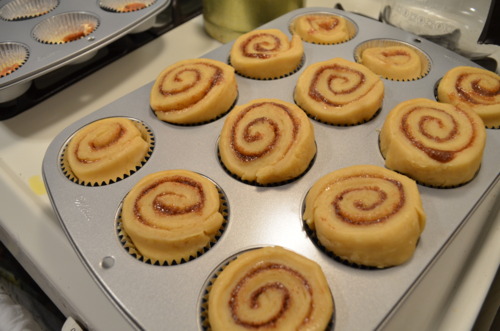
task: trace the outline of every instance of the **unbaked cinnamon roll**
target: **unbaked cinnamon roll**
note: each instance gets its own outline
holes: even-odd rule
[[[399,104],[388,114],[380,133],[380,150],[385,159],[385,164],[389,168],[408,175],[420,183],[431,186],[444,187],[451,187],[466,183],[474,177],[480,166],[485,145],[486,134],[483,122],[479,116],[470,110],[431,100],[419,98],[406,101]]]
[[[217,277],[209,292],[208,314],[210,325],[213,331],[224,330],[316,330],[321,331],[325,330],[331,321],[334,308],[332,296],[328,284],[320,266],[315,262],[293,252],[280,247],[265,247],[243,253],[227,265]]]
[[[319,241],[326,249],[341,259],[354,264],[380,268],[399,265],[407,261],[413,256],[417,242],[425,226],[426,218],[416,183],[407,177],[382,167],[370,165],[357,165],[333,171],[318,180],[308,192],[305,203],[304,219]]]
[[[237,96],[237,84],[234,73],[234,69],[230,66],[219,61],[200,58],[180,61],[166,68],[157,78],[150,92],[150,104],[158,118],[164,121],[179,124],[191,124],[200,123],[212,120],[230,110]]]
[[[456,106],[472,110],[478,114],[488,128],[500,128],[500,76],[493,72],[480,68],[464,66],[460,66],[454,68],[447,72],[438,84],[438,100],[442,102],[450,103]]]
[[[394,46],[378,47],[370,47],[364,50],[361,54],[361,63],[377,74],[385,78],[389,79],[405,81],[421,78],[426,71],[427,64],[422,63],[421,58],[415,49],[411,47],[403,45],[392,45]]]
[[[336,58],[326,61],[315,63],[307,67],[300,76],[295,87],[294,96],[296,103],[312,117],[330,124],[343,125],[354,125],[370,120],[381,107],[384,94],[384,85],[378,76],[363,65],[340,58]]]
[[[121,179],[130,174],[141,166],[151,148],[151,143],[142,125],[130,119],[114,117],[95,121],[78,130],[68,143],[65,153],[65,162],[67,169],[81,185],[107,183]]]
[[[129,192],[123,202],[121,219],[124,231],[130,238],[135,247],[145,259],[169,263],[187,261],[195,257],[212,243],[223,223],[224,218],[220,211],[220,197],[217,187],[207,178],[199,174],[186,170],[167,170],[150,174],[141,179]]]
[[[266,30],[254,30],[238,37],[232,46],[230,53],[230,63],[235,68],[236,72],[244,76],[257,79],[274,79],[279,78],[294,72],[301,64],[304,51],[302,41],[298,35],[293,35],[290,41],[287,35],[280,30],[276,29],[270,29]]]
[[[351,39],[354,32],[351,32],[348,25],[348,21],[343,17],[336,15],[325,13],[316,13],[312,14],[308,14],[300,16],[294,20],[291,27],[292,31],[300,36],[302,40],[312,43],[323,44],[332,44],[341,43]]]
[[[316,152],[313,125],[301,109],[294,104],[276,99],[256,99],[244,105],[239,105],[234,108],[227,117],[221,132],[219,143],[219,152],[222,163],[230,172],[242,180],[265,185],[275,183],[283,182],[294,179],[306,171]]]

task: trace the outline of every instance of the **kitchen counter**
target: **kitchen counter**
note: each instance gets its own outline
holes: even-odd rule
[[[65,315],[73,318],[87,329],[104,330],[126,330],[132,327],[91,277],[73,249],[55,215],[43,185],[41,164],[47,147],[56,135],[68,125],[119,98],[154,80],[161,69],[182,59],[198,57],[222,45],[204,33],[202,16],[191,20],[69,87],[27,111],[13,118],[0,122],[0,226],[0,239]],[[500,185],[498,181],[475,212],[471,220],[459,232],[454,239],[387,325],[386,329],[397,330],[399,326],[413,322],[420,327],[426,325],[436,329],[470,330],[478,314],[500,262]],[[375,17],[379,14],[376,1],[364,0],[354,5],[347,1],[342,1],[345,9]],[[307,6],[332,6],[339,1],[309,0]],[[433,293],[433,302],[429,303],[429,293]]]

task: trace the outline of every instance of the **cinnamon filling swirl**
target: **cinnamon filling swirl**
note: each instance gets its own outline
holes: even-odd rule
[[[447,72],[438,84],[438,97],[439,101],[449,103],[459,107],[468,109],[473,111],[479,115],[487,128],[495,128],[500,127],[500,76],[493,72],[480,68],[463,66],[459,66]]]
[[[178,124],[189,124],[200,123],[215,119],[229,110],[237,97],[237,86],[233,68],[221,62],[208,59],[192,59],[178,62],[165,69],[157,78],[150,93],[150,102],[152,108],[159,119]]]
[[[381,106],[384,93],[384,85],[378,76],[362,65],[339,58],[329,60],[310,65],[300,76],[295,87],[294,96],[296,103],[312,117],[331,124],[342,125],[352,125],[364,122],[372,118]]]
[[[275,29],[267,30],[255,30],[238,37],[235,41],[230,52],[230,63],[235,68],[236,72],[244,76],[257,79],[274,79],[282,77],[294,72],[300,66],[304,52],[302,42],[298,35],[293,35],[291,40],[281,30]]]
[[[216,186],[209,180],[203,176],[187,170],[167,170],[148,175],[139,181],[127,195],[123,202],[122,217],[123,228],[139,252],[146,258],[156,261],[171,263],[185,261],[195,257],[213,241],[223,222],[223,216],[220,212],[220,198]]]
[[[263,185],[287,181],[298,177],[307,169],[315,154],[316,150],[313,127],[306,115],[296,105],[276,99],[257,99],[245,105],[238,106],[230,113],[225,122],[219,140],[219,151],[222,163],[230,172],[245,181],[256,182]]]
[[[416,183],[407,177],[381,167],[369,165],[358,165],[337,170],[326,175],[316,182],[307,194],[303,217],[321,245],[336,256],[353,264],[380,268],[402,264],[410,259],[415,250],[417,241],[425,226],[425,216]]]
[[[380,148],[388,168],[404,173],[421,183],[431,186],[446,187],[461,185],[471,180],[479,169],[482,159],[486,136],[484,125],[478,115],[469,110],[426,99],[413,99],[401,103],[394,108],[388,115],[380,133]]]
[[[243,253],[225,267],[215,280],[213,285],[209,292],[209,300],[208,309],[210,326],[214,330],[225,330],[237,328],[256,330],[270,329],[289,330],[325,330],[331,320],[333,311],[333,301],[324,275],[318,264],[298,254],[279,247],[266,247]]]

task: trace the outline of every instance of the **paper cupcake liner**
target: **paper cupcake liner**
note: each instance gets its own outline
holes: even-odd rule
[[[260,187],[273,187],[282,186],[293,182],[299,179],[305,175],[312,167],[316,159],[316,153],[310,162],[307,168],[300,175],[290,179],[273,183],[266,184],[262,184],[255,181],[244,180],[239,176],[230,171],[224,164],[221,158],[219,149],[217,146],[217,155],[219,162],[223,169],[228,175],[242,183],[253,186]],[[217,145],[218,147],[218,142]]]
[[[0,8],[0,18],[7,21],[12,21],[23,20],[41,16],[46,14],[50,12],[54,9],[59,5],[59,0],[15,0],[9,2]]]
[[[119,13],[126,13],[141,10],[150,6],[156,2],[156,0],[100,0],[99,5],[102,9],[107,11]]]
[[[224,269],[229,263],[233,261],[241,254],[252,249],[248,249],[233,255],[226,259],[219,265],[215,269],[208,278],[203,287],[199,302],[199,322],[201,329],[207,331],[211,330],[210,323],[208,317],[208,299],[210,291],[215,281]]]
[[[28,47],[18,43],[5,42],[0,44],[0,78],[8,75],[20,68],[28,60],[29,54]]]
[[[416,179],[410,174],[404,173],[401,172],[393,169],[389,169],[395,172],[408,177],[412,179],[419,185],[430,188],[439,189],[444,189],[442,190],[449,189],[453,189],[458,188],[464,186],[473,181],[476,177],[480,170],[480,169],[477,170],[472,179],[469,180],[465,182],[459,184],[446,186],[441,186],[429,184]]]
[[[194,256],[190,255],[177,260],[167,261],[162,261],[142,255],[124,229],[122,225],[121,212],[121,205],[115,222],[116,227],[116,231],[119,241],[127,252],[130,255],[139,261],[143,263],[160,266],[172,266],[186,263],[199,257],[212,248],[218,241],[225,231],[227,227],[229,216],[229,208],[226,195],[218,185],[214,183],[218,191],[220,200],[220,206],[219,211],[223,217],[223,222],[219,230],[212,239],[208,242],[206,246],[199,250]]]
[[[409,79],[396,79],[389,77],[382,77],[389,80],[398,81],[413,81],[421,79],[427,75],[430,71],[431,67],[430,59],[423,51],[416,47],[408,43],[396,40],[384,39],[371,39],[373,40],[368,40],[358,45],[354,50],[354,58],[357,63],[363,64],[361,56],[364,51],[369,48],[378,47],[404,46],[410,48],[416,52],[420,59],[421,65],[422,65],[420,75]]]
[[[210,331],[212,330],[208,316],[208,304],[210,291],[215,281],[226,267],[240,255],[246,252],[257,249],[265,247],[266,246],[257,246],[255,247],[247,248],[227,258],[220,263],[209,276],[205,282],[202,292],[199,299],[199,324],[200,328],[204,331]],[[331,319],[326,329],[327,330],[333,330],[334,328],[336,309],[334,309]]]
[[[97,29],[99,25],[99,19],[93,14],[82,12],[69,12],[56,15],[42,21],[35,26],[32,33],[34,39],[41,43],[52,44],[62,44],[75,41],[89,35]]]
[[[362,270],[381,270],[386,269],[391,267],[380,268],[358,264],[350,261],[341,257],[337,255],[333,252],[322,245],[317,236],[315,231],[308,226],[305,220],[303,220],[304,226],[304,230],[311,241],[317,248],[329,257],[334,260],[344,265],[354,268]],[[304,199],[303,210],[305,209],[305,201]]]
[[[279,77],[267,78],[258,78],[242,74],[236,70],[235,71],[236,74],[240,76],[248,79],[264,81],[276,80],[288,77],[298,72],[303,66],[305,62],[305,55],[303,55],[300,62],[299,63],[295,69],[288,73],[280,76]],[[231,59],[229,56],[227,62],[230,66],[231,64]]]
[[[357,25],[350,19],[344,16],[336,14],[325,12],[311,12],[306,14],[300,15],[292,19],[289,25],[289,31],[293,34],[298,34],[300,37],[300,33],[297,33],[295,27],[296,21],[300,18],[307,16],[321,16],[345,19],[346,23],[347,31],[347,37],[341,41],[331,42],[312,42],[305,39],[301,36],[301,39],[305,42],[313,44],[322,45],[330,45],[341,44],[349,41],[353,39],[357,35],[358,29]]]
[[[68,144],[71,139],[71,137],[67,140],[64,146],[60,155],[60,167],[65,177],[66,177],[71,181],[79,185],[93,187],[109,185],[120,181],[131,176],[139,170],[148,161],[151,156],[154,149],[155,143],[155,139],[152,130],[144,123],[134,119],[130,119],[136,122],[137,128],[141,131],[142,135],[145,139],[149,146],[148,151],[140,163],[135,166],[135,168],[127,170],[121,177],[114,179],[110,179],[106,181],[100,182],[93,182],[80,180],[72,171],[67,159],[67,150]]]

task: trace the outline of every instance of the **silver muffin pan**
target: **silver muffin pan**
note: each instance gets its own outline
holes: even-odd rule
[[[156,16],[170,4],[170,0],[156,0],[150,5],[145,8],[130,12],[115,12],[104,9],[100,2],[111,2],[102,0],[81,1],[73,0],[44,0],[57,3],[53,9],[42,15],[30,18],[12,20],[6,13],[9,6],[16,2],[27,7],[29,1],[23,0],[0,0],[0,18],[0,47],[10,44],[18,45],[25,48],[27,52],[27,58],[24,64],[16,70],[0,78],[0,103],[12,100],[23,94],[29,87],[32,80],[65,65],[80,63],[85,61],[93,56],[97,50],[128,33],[139,32],[153,26]],[[97,24],[97,28],[91,33],[81,39],[59,44],[49,43],[45,36],[51,33],[52,28],[56,31],[63,28],[71,20],[71,16],[83,19],[89,19]]]
[[[306,8],[291,12],[260,28],[278,28],[289,34],[289,23],[298,15],[310,12],[330,12],[350,18],[358,28],[356,36],[348,42],[335,45],[319,45],[304,43],[305,59],[300,71],[284,78],[273,80],[255,80],[237,76],[239,95],[236,104],[244,104],[256,98],[275,98],[293,102],[293,90],[298,77],[309,64],[339,56],[354,61],[354,49],[367,40],[384,38],[402,41],[421,49],[430,59],[431,69],[423,79],[406,82],[384,80],[385,95],[382,109],[376,117],[364,124],[352,126],[333,126],[313,121],[318,150],[313,165],[301,178],[283,185],[270,187],[259,187],[243,183],[227,174],[217,158],[217,142],[225,117],[206,124],[195,126],[177,126],[159,121],[149,107],[149,93],[154,80],[142,87],[68,126],[50,143],[43,162],[43,175],[52,205],[68,237],[90,274],[134,328],[154,330],[172,327],[179,330],[203,329],[202,304],[206,284],[213,272],[228,258],[246,249],[269,245],[280,245],[318,262],[327,277],[335,303],[334,328],[338,330],[365,330],[381,328],[404,300],[465,222],[469,220],[475,209],[499,179],[500,149],[500,130],[487,129],[487,141],[481,169],[472,181],[460,187],[449,189],[432,188],[418,185],[428,222],[412,259],[403,265],[379,270],[358,268],[341,263],[322,251],[308,236],[301,217],[304,199],[308,190],[319,178],[336,169],[359,164],[385,165],[378,146],[378,135],[387,113],[398,103],[408,99],[420,97],[434,99],[434,87],[445,72],[458,65],[478,66],[465,58],[416,36],[359,15],[326,8]],[[139,179],[150,173],[167,169],[186,169],[203,174],[215,182],[223,191],[227,199],[229,214],[226,228],[216,244],[202,255],[188,262],[170,266],[151,265],[138,260],[126,251],[118,239],[116,218],[123,198]],[[68,140],[78,129],[93,121],[110,116],[124,116],[143,121],[151,130],[155,138],[154,150],[146,165],[129,177],[109,185],[94,187],[81,186],[67,179],[60,168],[61,153]],[[226,62],[232,42],[202,56]]]

